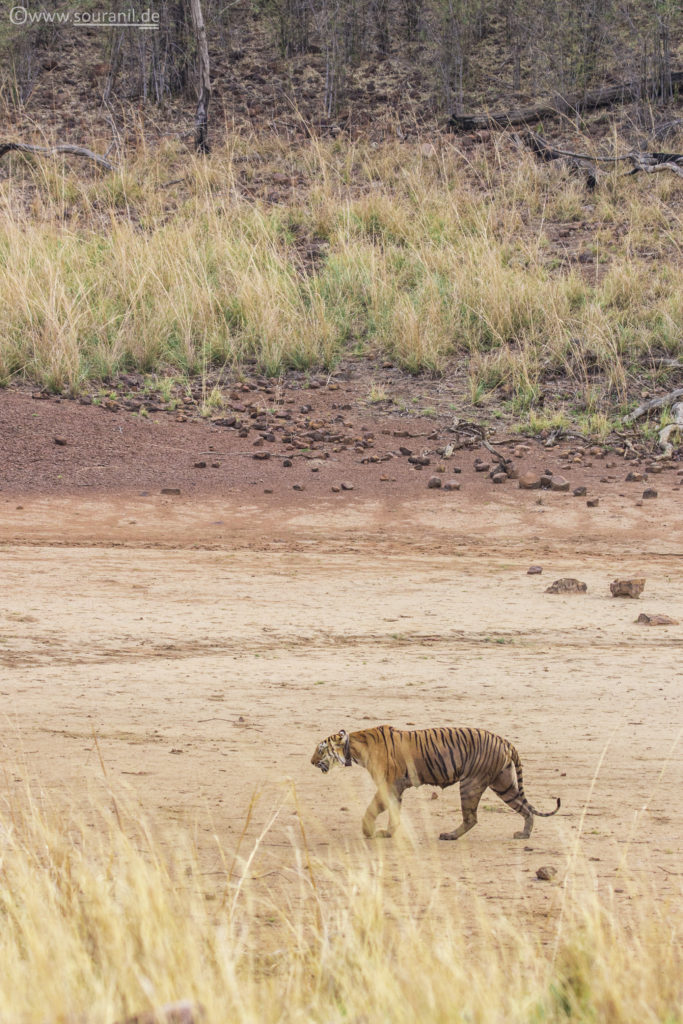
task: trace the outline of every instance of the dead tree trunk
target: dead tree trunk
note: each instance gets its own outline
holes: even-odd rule
[[[211,86],[209,68],[209,57],[206,31],[201,7],[200,0],[190,0],[190,5],[197,46],[198,68],[198,99],[195,122],[195,148],[198,152],[206,154],[210,151],[208,139],[208,109],[211,96]]]
[[[641,81],[630,81],[614,87],[603,88],[588,92],[580,96],[570,97],[557,96],[554,101],[539,106],[513,111],[472,115],[452,115],[447,125],[454,130],[467,131],[523,125],[544,118],[549,118],[562,114],[573,114],[579,111],[596,109],[618,103],[624,103],[641,96]],[[683,85],[683,71],[670,72],[670,89]],[[657,80],[646,84],[654,89],[656,95],[660,94],[660,84]]]

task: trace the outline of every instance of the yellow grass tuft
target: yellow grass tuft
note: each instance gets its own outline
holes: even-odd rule
[[[3,967],[0,989],[0,1017],[30,1023],[60,1021],[106,1022],[184,998],[205,1006],[207,1023],[298,1021],[451,1021],[588,1022],[676,1024],[682,1020],[683,975],[680,895],[664,906],[647,887],[620,875],[621,896],[589,894],[574,884],[574,857],[551,890],[556,910],[547,922],[506,914],[466,885],[442,885],[429,868],[423,881],[386,864],[381,843],[364,856],[341,850],[334,863],[317,859],[308,848],[304,825],[290,833],[297,868],[288,872],[288,896],[281,887],[281,872],[269,871],[273,885],[265,885],[258,868],[259,840],[242,838],[235,853],[222,852],[223,871],[211,873],[211,892],[190,835],[178,830],[161,845],[142,818],[118,803],[113,820],[109,809],[90,808],[88,825],[71,813],[43,811],[30,799],[21,810],[16,800],[0,819],[0,951]]]

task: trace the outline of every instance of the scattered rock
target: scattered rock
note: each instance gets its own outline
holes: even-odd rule
[[[442,488],[442,482],[441,477],[435,475],[430,477],[428,481],[428,488],[433,489]]]
[[[180,488],[174,488],[169,487],[161,489],[161,495],[180,495]]]
[[[581,497],[585,496],[587,492],[587,488],[584,486],[579,486],[573,489],[573,495],[577,497]]]
[[[550,489],[552,485],[553,478],[552,473],[546,472],[541,475],[540,480],[540,484],[541,488],[546,489]]]
[[[344,491],[350,491],[354,489],[354,484],[349,481],[341,481],[341,489]]]
[[[65,438],[61,437],[55,437],[54,440],[54,444],[58,446],[65,446],[67,445],[67,441]]]
[[[587,584],[574,578],[562,578],[553,582],[545,591],[545,593],[554,594],[567,593],[585,593],[587,590]]]
[[[207,464],[205,461],[199,461],[194,463],[194,468],[201,469],[202,469],[206,468]]]
[[[650,625],[654,626],[661,625],[678,625],[679,621],[667,615],[657,614],[650,615],[642,612],[635,621],[638,624]]]
[[[539,867],[536,872],[537,879],[547,881],[551,881],[557,874],[557,867],[550,865]]]
[[[528,471],[519,476],[518,485],[520,489],[539,489],[541,486],[541,477],[536,473]]]
[[[507,474],[504,472],[497,472],[491,477],[493,484],[500,484],[504,483],[507,479]]]
[[[527,570],[527,574],[530,575],[541,574],[543,571],[542,567],[537,565],[533,565]]]
[[[594,498],[592,499],[588,499],[586,505],[587,503],[587,507],[592,508],[598,507],[599,503],[599,498]]]
[[[654,499],[658,497],[658,493],[656,489],[652,488],[647,488],[642,495],[643,499]]]
[[[460,491],[461,486],[460,482],[454,481],[448,481],[443,485],[443,489],[447,491]]]
[[[402,456],[407,457],[413,455],[413,450],[405,446],[400,446],[399,451]]]
[[[625,597],[637,599],[643,591],[645,584],[645,578],[639,578],[637,579],[622,579],[614,580],[610,585],[610,590],[613,597]]]
[[[189,1000],[181,1000],[181,1001],[165,1005],[149,1011],[144,1011],[126,1019],[118,1024],[197,1024],[205,1018],[205,1011],[202,1005],[193,1003]]]
[[[630,471],[625,478],[627,482],[641,482],[644,478],[644,474],[640,472]]]
[[[216,426],[231,427],[236,424],[236,416],[232,415],[227,416],[219,417],[212,418],[211,423]]]
[[[287,458],[283,460],[283,467],[286,468],[290,468],[293,466],[293,462],[291,459]]]
[[[568,480],[561,476],[553,476],[550,485],[552,491],[559,492],[568,492],[570,484]]]
[[[302,491],[305,489],[303,484],[298,483],[293,485],[293,490],[296,491]]]
[[[255,460],[264,461],[270,459],[271,454],[268,450],[259,451],[254,453],[253,457]]]
[[[340,493],[341,489],[341,487],[337,485],[332,485],[330,490],[334,493]]]
[[[530,450],[529,446],[525,445],[519,445],[514,448],[513,454],[515,458],[522,458],[527,455]]]
[[[490,463],[484,462],[480,460],[475,460],[474,464],[474,468],[476,472],[488,472],[490,468]]]

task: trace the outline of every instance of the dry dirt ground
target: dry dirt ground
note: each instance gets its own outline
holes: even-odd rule
[[[476,893],[503,911],[528,915],[553,928],[568,867],[579,887],[609,889],[626,902],[633,875],[643,875],[662,900],[681,888],[681,668],[683,624],[653,627],[635,624],[639,612],[666,613],[683,622],[683,523],[679,485],[640,506],[616,484],[593,510],[571,495],[522,491],[509,484],[487,490],[469,465],[463,467],[463,489],[451,495],[420,488],[401,493],[297,494],[280,503],[255,489],[173,496],[134,490],[56,493],[5,486],[0,495],[0,688],[2,699],[3,815],[29,792],[49,805],[67,800],[87,817],[108,787],[121,805],[142,809],[163,838],[180,828],[194,837],[207,898],[219,896],[238,847],[237,871],[256,848],[247,870],[256,893],[289,908],[310,896],[300,879],[303,821],[319,887],[334,886],[335,873],[380,865],[388,886],[400,878],[399,901],[409,889],[437,912]],[[316,742],[341,727],[352,730],[384,722],[405,728],[447,724],[485,727],[510,737],[521,753],[528,797],[542,811],[563,800],[558,816],[537,820],[529,843],[512,840],[521,821],[491,794],[484,796],[478,827],[458,843],[439,843],[437,834],[460,820],[457,790],[407,792],[401,836],[371,843],[361,837],[360,820],[373,788],[360,767],[323,776],[309,764]],[[609,582],[616,576],[644,576],[646,589],[638,601],[610,597]],[[551,596],[544,592],[550,581],[575,576],[589,585],[586,594]],[[535,870],[546,863],[559,868],[555,882],[536,882]],[[526,575],[531,564],[543,566],[542,575]]]

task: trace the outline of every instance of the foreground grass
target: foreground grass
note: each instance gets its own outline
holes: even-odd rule
[[[23,812],[15,804],[0,819],[0,954],[3,966],[0,988],[0,1017],[8,1022],[105,1022],[185,997],[204,1005],[207,1022],[323,1021],[328,1022],[404,1021],[523,1022],[680,1022],[683,991],[681,898],[664,907],[648,891],[632,886],[629,899],[618,906],[607,898],[572,896],[571,871],[546,945],[542,945],[532,926],[507,918],[463,890],[453,895],[428,881],[416,898],[408,878],[384,878],[380,853],[361,867],[347,854],[341,870],[330,871],[310,858],[302,832],[296,852],[299,865],[296,901],[254,894],[248,883],[255,866],[246,843],[241,858],[227,856],[215,899],[207,900],[190,836],[174,834],[169,855],[152,838],[143,820],[102,811],[94,829],[66,814],[50,815],[30,803]],[[277,926],[278,946],[271,949],[264,920]]]
[[[642,372],[655,372],[654,356],[680,353],[683,313],[680,184],[677,179],[606,177],[593,198],[557,167],[540,166],[504,140],[466,152],[454,142],[427,156],[420,146],[390,144],[380,147],[312,141],[291,147],[278,140],[235,139],[205,162],[196,162],[170,144],[137,153],[118,174],[80,178],[63,165],[13,158],[0,193],[0,382],[22,376],[54,389],[78,391],[85,382],[134,369],[200,374],[217,365],[235,372],[254,367],[273,375],[289,368],[332,370],[348,352],[386,356],[411,373],[440,373],[457,358],[467,364],[473,402],[500,388],[522,413],[541,403],[544,383],[562,377],[588,414],[624,404]],[[592,262],[576,262],[578,252]]]

